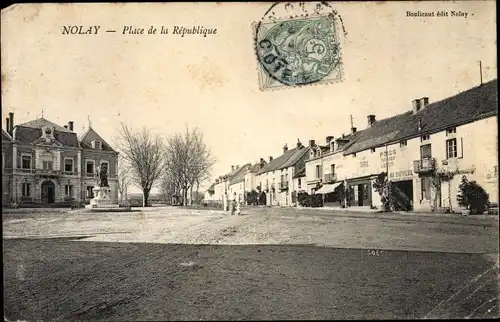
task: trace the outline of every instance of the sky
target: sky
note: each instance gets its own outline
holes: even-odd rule
[[[429,2],[349,2],[331,3],[341,16],[347,36],[340,38],[344,80],[338,83],[261,91],[258,82],[258,63],[254,49],[252,23],[260,20],[271,3],[69,4],[27,4],[15,5],[2,10],[1,29],[2,109],[3,121],[7,112],[14,112],[16,125],[40,117],[43,112],[45,118],[62,125],[74,120],[76,132],[82,133],[90,118],[94,129],[111,144],[115,139],[120,121],[138,128],[145,126],[166,137],[189,126],[199,128],[217,160],[213,173],[215,177],[229,172],[232,165],[240,165],[280,155],[284,144],[294,146],[298,138],[304,143],[312,139],[324,144],[326,136],[338,136],[349,131],[351,114],[358,130],[366,127],[368,114],[373,114],[380,119],[410,110],[412,99],[427,96],[433,102],[456,94],[480,84],[479,60],[484,83],[497,77],[496,46],[495,1]],[[217,28],[217,34],[206,36],[153,35],[121,34],[125,26],[147,29],[151,26],[171,28],[175,26]],[[62,28],[69,25],[102,26],[98,35],[62,35]],[[468,12],[468,17],[407,17],[407,11],[436,12],[440,10]],[[105,33],[105,29],[116,29],[117,33]]]

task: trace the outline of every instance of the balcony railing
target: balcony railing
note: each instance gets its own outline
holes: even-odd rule
[[[57,170],[40,169],[36,169],[36,174],[40,175],[57,176],[61,175],[61,171]]]
[[[436,169],[436,160],[433,158],[425,158],[427,159],[416,160],[413,162],[414,168],[414,172],[417,173],[424,173],[432,171]]]
[[[337,181],[337,175],[334,173],[328,173],[330,174],[325,174],[324,179],[324,183],[333,183]]]
[[[280,190],[287,190],[289,185],[288,181],[282,181],[279,186],[280,188]]]
[[[34,173],[35,171],[35,169],[28,168],[30,169],[22,168],[18,168],[13,170],[15,171],[13,172],[18,173]]]

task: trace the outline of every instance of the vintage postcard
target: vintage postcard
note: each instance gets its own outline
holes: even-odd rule
[[[439,319],[498,318],[500,314],[499,284],[498,111],[496,1],[212,2],[15,4],[1,9],[2,184],[3,306],[4,321],[79,321],[262,320]]]

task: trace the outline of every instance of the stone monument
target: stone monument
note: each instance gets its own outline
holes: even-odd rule
[[[89,208],[94,209],[99,208],[110,209],[118,208],[119,204],[113,202],[111,198],[111,189],[108,183],[108,176],[107,172],[108,172],[107,164],[103,163],[99,168],[96,173],[97,183],[93,189],[94,197],[90,202]]]

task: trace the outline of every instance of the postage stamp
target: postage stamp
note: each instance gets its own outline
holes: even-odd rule
[[[257,54],[259,86],[261,90],[269,90],[307,85],[315,83],[322,84],[343,81],[343,68],[341,54],[339,28],[345,33],[341,18],[336,11],[328,4],[324,2],[301,3],[278,3],[272,6],[258,23],[254,23],[255,41],[255,50]]]

